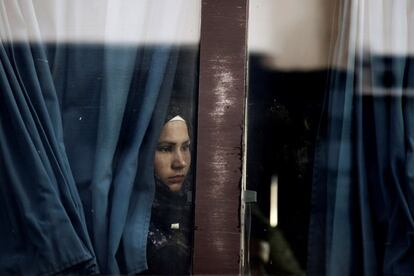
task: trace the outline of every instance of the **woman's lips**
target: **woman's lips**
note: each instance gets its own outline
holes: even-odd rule
[[[169,183],[173,184],[177,184],[182,183],[184,179],[184,175],[176,175],[168,178]]]

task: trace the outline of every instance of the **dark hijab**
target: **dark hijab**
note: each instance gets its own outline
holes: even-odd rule
[[[152,208],[151,219],[147,243],[147,257],[148,269],[144,274],[157,275],[189,275],[190,273],[192,222],[191,224],[192,213],[190,197],[191,192],[189,182],[190,176],[188,174],[180,192],[171,192],[168,186],[155,177],[156,189],[155,196]],[[185,119],[190,134],[190,127],[188,122],[178,107],[173,105],[170,109],[166,119],[166,123],[177,115]]]

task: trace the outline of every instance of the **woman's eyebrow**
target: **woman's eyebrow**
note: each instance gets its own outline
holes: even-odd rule
[[[178,143],[176,141],[162,140],[163,141],[159,141],[158,144],[158,145],[162,144],[175,145]],[[188,139],[182,142],[179,142],[182,144],[187,143],[191,143],[190,139]]]
[[[158,145],[163,145],[161,144],[168,145],[174,145],[177,143],[175,142],[170,141],[166,140],[162,140],[164,141],[160,141],[159,140]]]

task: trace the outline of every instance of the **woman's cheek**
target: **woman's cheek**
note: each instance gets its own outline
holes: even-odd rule
[[[160,153],[156,153],[154,165],[155,169],[155,173],[160,177],[162,177],[168,174],[169,168],[169,156],[166,154]]]

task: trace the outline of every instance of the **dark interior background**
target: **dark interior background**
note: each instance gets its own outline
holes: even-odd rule
[[[322,108],[323,98],[327,83],[328,70],[290,71],[274,70],[264,66],[264,56],[252,54],[249,57],[249,72],[248,131],[247,162],[247,189],[257,191],[257,203],[254,203],[251,221],[251,238],[252,242],[259,240],[269,240],[269,227],[266,222],[260,219],[260,214],[269,219],[270,189],[271,178],[275,173],[278,177],[278,223],[277,230],[285,239],[302,270],[306,270],[307,237],[310,209],[310,194],[312,178],[313,156],[319,120]],[[274,272],[273,268],[268,268],[268,272]],[[253,248],[251,258],[255,257]]]

